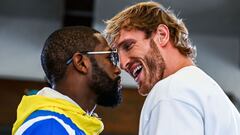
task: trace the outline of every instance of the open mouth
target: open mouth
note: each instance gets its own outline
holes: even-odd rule
[[[139,80],[139,77],[141,72],[143,68],[143,66],[141,65],[137,65],[139,66],[134,67],[131,73],[131,74],[136,82],[140,81]]]

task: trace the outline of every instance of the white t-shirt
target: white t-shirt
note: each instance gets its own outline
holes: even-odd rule
[[[240,135],[240,114],[232,103],[228,98],[220,87],[216,82],[200,69],[194,66],[188,66],[178,71],[174,74],[158,82],[153,88],[147,97],[143,106],[140,119],[139,135]]]

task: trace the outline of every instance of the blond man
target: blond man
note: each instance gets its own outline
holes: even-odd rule
[[[118,50],[121,68],[130,74],[134,78],[138,85],[138,92],[142,95],[148,95],[143,106],[140,119],[139,135],[240,135],[240,117],[239,113],[220,87],[214,80],[198,67],[194,63],[195,56],[195,51],[191,44],[188,31],[183,21],[175,16],[175,14],[158,3],[154,2],[142,2],[127,8],[119,13],[111,19],[106,22],[107,26],[105,32],[107,38],[112,47]]]

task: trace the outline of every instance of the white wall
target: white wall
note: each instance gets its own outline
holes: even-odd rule
[[[230,91],[237,95],[239,98],[240,96],[240,58],[240,42],[239,38],[235,37],[217,37],[209,35],[204,36],[202,35],[195,35],[192,39],[194,44],[197,46],[197,50],[198,54],[197,59],[197,65],[200,67],[218,82],[221,87],[226,91]]]
[[[64,0],[25,0],[21,1],[17,0],[1,0],[0,9],[0,78],[6,78],[39,80],[43,80],[44,74],[41,68],[40,63],[40,53],[43,45],[48,35],[58,28],[61,27],[62,22],[62,18],[64,10]]]
[[[40,65],[40,55],[41,49],[46,39],[49,35],[51,33],[55,30],[61,26],[61,22],[57,20],[43,19],[36,18],[10,17],[0,17],[0,73],[0,77],[28,79],[40,80],[44,77],[43,72]]]

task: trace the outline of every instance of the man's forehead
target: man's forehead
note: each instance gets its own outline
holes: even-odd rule
[[[132,28],[133,29],[129,29],[123,28],[119,31],[119,33],[113,40],[110,45],[113,50],[116,50],[117,49],[125,43],[129,41],[130,40],[135,40],[134,36],[132,36],[136,33],[140,32],[140,30]]]
[[[118,46],[117,42],[112,42],[110,46],[111,46],[112,50],[116,50],[118,47]]]
[[[122,32],[126,30],[124,29],[120,29],[120,32],[119,30],[118,35],[117,33],[115,37],[112,37],[112,39],[110,39],[110,44],[111,48],[115,50],[117,47],[118,49],[118,46],[122,39],[121,40],[122,36]]]
[[[115,42],[115,43],[112,47],[113,50],[117,50],[122,47],[123,47],[124,43],[125,44],[136,42],[136,40],[132,38],[128,37],[130,38],[125,38],[121,40],[118,40],[118,42]]]
[[[121,34],[121,32],[119,32],[119,34],[111,44],[111,47],[113,50],[117,50],[121,45],[122,40],[123,40],[125,39],[122,39]]]
[[[97,45],[96,44],[95,51],[107,51],[111,50],[110,46],[108,46],[108,45],[104,43],[101,43]]]
[[[99,33],[95,33],[94,35],[96,36],[99,42],[100,43],[95,46],[98,47],[96,46],[104,47],[109,47],[109,46],[106,40],[103,35],[102,35]]]

